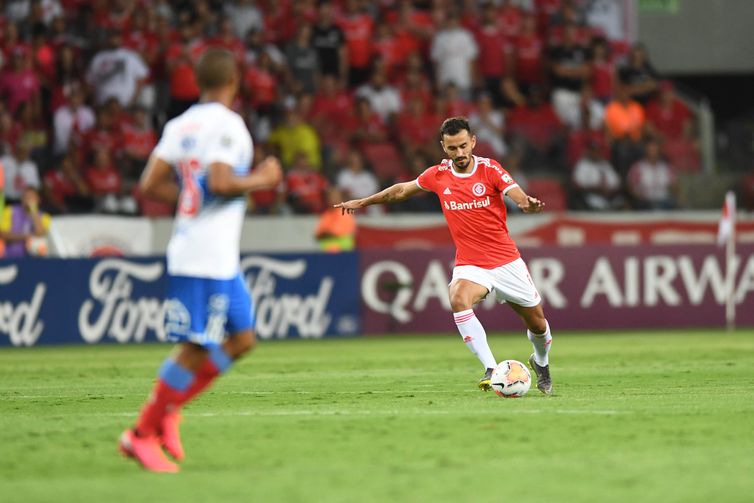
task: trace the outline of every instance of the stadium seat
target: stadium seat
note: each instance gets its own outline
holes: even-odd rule
[[[407,170],[402,157],[399,151],[393,144],[385,142],[385,143],[364,144],[362,147],[362,153],[372,168],[377,177],[383,180],[392,180],[397,179],[406,174]]]
[[[560,181],[549,178],[530,178],[526,188],[527,193],[545,202],[547,210],[552,211],[562,211],[567,209],[567,197]]]

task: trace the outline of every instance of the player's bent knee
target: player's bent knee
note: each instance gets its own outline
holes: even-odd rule
[[[227,351],[234,359],[240,357],[253,350],[256,345],[256,337],[253,331],[249,330],[241,333],[235,334],[227,340],[225,346]]]
[[[461,293],[454,293],[450,295],[450,301],[451,307],[453,312],[458,312],[470,309],[473,307],[471,301],[468,296]]]
[[[544,334],[547,330],[547,326],[543,318],[542,323],[532,323],[528,324],[528,330],[535,334],[539,335]]]
[[[535,334],[544,334],[547,330],[547,323],[545,318],[543,314],[537,313],[526,320],[528,330]]]

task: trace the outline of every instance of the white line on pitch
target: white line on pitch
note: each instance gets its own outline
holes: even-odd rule
[[[286,417],[349,416],[399,416],[403,415],[410,416],[470,416],[479,412],[471,412],[440,410],[418,409],[393,409],[391,410],[312,410],[252,411],[222,412],[183,412],[185,417]],[[628,414],[632,411],[605,410],[553,409],[523,409],[508,412],[515,414],[551,414],[584,415],[613,415]],[[127,412],[111,413],[97,413],[85,415],[116,417],[135,417],[137,413]],[[55,414],[59,415],[73,415],[71,414]],[[486,413],[492,413],[488,409]]]

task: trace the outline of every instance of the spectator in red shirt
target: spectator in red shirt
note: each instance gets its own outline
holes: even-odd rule
[[[119,213],[134,214],[139,210],[135,200],[130,194],[130,189],[124,182],[121,174],[116,167],[108,150],[98,147],[94,152],[93,164],[85,170],[85,177],[91,193],[95,198],[97,210],[106,213]]]
[[[280,46],[284,45],[294,37],[297,25],[293,16],[292,6],[293,2],[278,1],[270,3],[269,7],[266,9],[264,33],[266,42]]]
[[[10,68],[4,71],[0,75],[0,94],[3,98],[9,111],[14,115],[18,107],[23,103],[31,103],[34,108],[38,110],[41,109],[40,94],[40,81],[37,75],[32,68],[33,63],[30,51],[24,48],[18,47],[12,54]]]
[[[413,66],[413,62],[409,67],[399,86],[399,90],[402,102],[407,103],[415,99],[420,99],[424,102],[425,108],[430,108],[433,98],[431,85],[425,74],[422,71],[420,67]],[[415,56],[412,56],[409,61],[413,60]],[[414,55],[418,58],[418,54]]]
[[[649,103],[646,109],[647,126],[650,132],[662,140],[668,140],[691,139],[693,130],[693,117],[687,106],[680,100],[676,96],[673,83],[669,81],[661,81],[660,86],[660,92],[659,99]]]
[[[545,46],[540,36],[537,31],[536,18],[533,14],[528,14],[523,18],[522,30],[520,35],[515,39],[513,48],[515,80],[520,88],[521,94],[527,94],[529,86],[542,84],[544,77],[544,67],[543,63]]]
[[[392,25],[387,23],[380,23],[377,27],[377,33],[373,44],[374,56],[380,60],[388,79],[392,81],[397,74],[405,59]]]
[[[89,186],[77,169],[72,155],[68,155],[62,159],[59,167],[46,173],[43,179],[43,186],[46,205],[55,213],[79,213],[91,211],[94,207],[94,202],[91,196]]]
[[[297,153],[292,167],[285,177],[286,197],[287,203],[294,212],[300,214],[319,214],[326,208],[326,191],[329,185],[327,179],[308,162],[308,156],[304,153]]]
[[[345,129],[350,132],[350,140],[358,144],[363,143],[378,143],[386,141],[388,137],[388,130],[386,125],[377,113],[372,108],[367,98],[358,98],[356,101],[355,111],[349,120]]]
[[[436,137],[437,126],[434,115],[427,112],[424,102],[421,98],[415,97],[412,101],[408,102],[406,108],[396,117],[395,126],[395,136],[399,139],[407,157],[411,156],[415,151],[423,151]]]
[[[701,166],[701,159],[698,144],[694,135],[694,118],[688,108],[676,95],[673,84],[669,81],[661,81],[659,99],[650,102],[646,107],[647,128],[648,132],[661,141],[667,156],[676,169],[680,171],[697,171]]]
[[[179,39],[168,48],[166,54],[166,62],[169,79],[170,104],[168,110],[168,119],[179,115],[195,102],[199,96],[199,89],[194,72],[194,66],[206,48],[205,42],[198,37],[197,24],[190,20],[184,20],[179,28]]]
[[[504,36],[508,39],[514,39],[520,35],[522,31],[524,22],[524,14],[521,9],[510,0],[504,0],[503,3],[497,12],[497,16],[498,24]]]
[[[259,53],[257,60],[254,64],[249,66],[245,72],[243,81],[247,97],[248,103],[259,116],[268,116],[275,112],[279,85],[279,79],[275,71],[272,60],[267,51],[263,51]]]
[[[22,41],[19,36],[18,26],[12,23],[5,25],[4,40],[2,46],[3,59],[6,63],[12,61],[13,55],[20,51],[30,51],[32,47],[27,43]]]
[[[111,1],[97,1],[94,6],[94,22],[101,28],[107,30],[116,30],[124,32],[130,31],[132,15],[136,8],[135,2],[131,1],[109,2]]]
[[[512,71],[513,59],[512,48],[500,25],[498,14],[492,3],[486,3],[482,11],[481,25],[475,31],[475,38],[479,47],[478,68],[479,73],[484,80],[485,90],[492,96],[495,106],[503,106],[502,87],[502,79]]]
[[[77,163],[85,165],[91,163],[94,151],[98,149],[106,150],[109,153],[116,153],[120,148],[122,144],[120,131],[116,127],[111,113],[103,106],[96,110],[96,123],[94,127],[81,135],[73,135],[73,141],[78,145],[78,154]]]
[[[124,174],[126,179],[135,182],[138,180],[151,152],[157,143],[157,137],[146,109],[141,107],[135,107],[132,112],[132,121],[124,126],[123,131],[123,148],[125,156]]]
[[[512,142],[516,151],[523,153],[526,165],[530,165],[535,161],[543,162],[552,161],[549,165],[559,166],[565,164],[561,154],[564,140],[564,127],[550,103],[543,100],[543,89],[536,87],[532,87],[526,105],[514,108],[509,115],[509,124],[508,129],[512,137]]]
[[[346,0],[346,13],[338,19],[338,24],[343,31],[345,38],[348,57],[349,75],[349,86],[354,87],[362,84],[368,80],[371,72],[372,44],[374,29],[374,23],[370,15],[364,12],[360,0]]]
[[[327,74],[322,76],[319,91],[314,95],[311,110],[311,123],[320,134],[326,144],[346,139],[348,132],[341,126],[348,120],[353,108],[353,100],[350,93],[340,88],[336,75]]]
[[[221,20],[218,32],[215,36],[208,41],[208,46],[215,47],[219,47],[227,50],[231,52],[239,65],[243,64],[245,56],[245,47],[241,39],[239,39],[234,31],[232,20],[226,17]]]

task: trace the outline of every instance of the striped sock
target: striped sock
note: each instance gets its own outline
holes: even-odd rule
[[[536,334],[528,330],[527,331],[527,336],[534,348],[534,357],[537,364],[541,366],[545,366],[549,365],[549,353],[552,343],[552,339],[549,324],[546,320],[546,331],[542,334]]]
[[[136,425],[136,431],[139,436],[151,436],[157,434],[162,420],[166,413],[174,409],[195,379],[195,374],[171,359],[166,359],[160,369],[157,381],[150,397],[142,409]]]
[[[473,309],[469,309],[461,312],[454,313],[454,319],[459,332],[468,348],[474,353],[481,362],[485,368],[494,368],[497,364],[487,342],[487,337],[484,328],[475,315]]]
[[[210,349],[207,357],[201,367],[197,370],[195,380],[181,397],[175,407],[180,407],[191,400],[206,389],[217,377],[229,369],[233,362],[232,358],[225,352],[223,348],[215,346]]]

